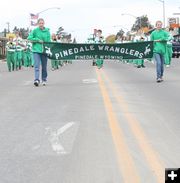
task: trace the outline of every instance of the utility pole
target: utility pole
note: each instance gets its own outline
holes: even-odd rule
[[[7,27],[7,32],[10,33],[10,23],[8,22],[6,23],[8,28]]]
[[[159,0],[162,4],[163,2],[163,22],[164,26],[163,26],[165,29],[165,0]]]

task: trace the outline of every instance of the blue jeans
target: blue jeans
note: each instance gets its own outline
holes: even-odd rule
[[[156,62],[156,69],[157,75],[157,79],[163,77],[164,67],[164,55],[163,55],[159,53],[154,53],[154,57]]]
[[[42,81],[47,81],[47,56],[45,54],[39,53],[35,53],[34,51],[33,55],[34,59],[34,66],[35,76],[35,80],[41,81],[39,80],[40,70],[40,64],[42,68],[42,78],[41,76]]]

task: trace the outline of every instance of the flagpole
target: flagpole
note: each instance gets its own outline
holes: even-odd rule
[[[60,10],[60,8],[58,7],[52,7],[48,8],[39,12],[33,15],[38,17],[36,18],[32,18],[31,16],[30,21],[30,27],[31,27],[36,25],[32,25],[32,20],[37,19],[38,19],[39,15],[40,14],[47,11],[51,9],[56,9]]]

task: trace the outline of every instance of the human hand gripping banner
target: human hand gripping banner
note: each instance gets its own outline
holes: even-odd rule
[[[153,56],[153,41],[148,41],[144,42],[129,43],[115,44],[78,44],[66,43],[48,42],[43,44],[44,46],[44,53],[47,54],[48,58],[55,60],[85,60],[100,59],[115,60],[120,59],[118,60],[129,59],[139,59],[152,58]]]

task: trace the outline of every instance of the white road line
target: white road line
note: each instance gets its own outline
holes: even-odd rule
[[[97,83],[97,80],[92,78],[88,79],[83,79],[82,82],[84,83],[88,83],[86,84],[91,83]]]

